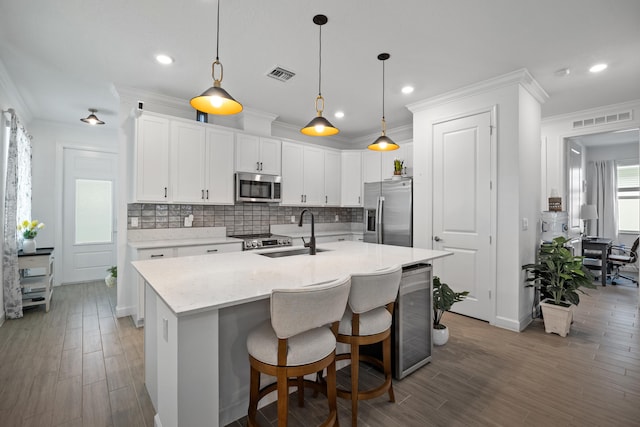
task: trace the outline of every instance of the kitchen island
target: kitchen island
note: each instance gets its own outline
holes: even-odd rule
[[[293,288],[328,282],[345,275],[370,272],[396,264],[406,266],[450,255],[450,252],[353,242],[324,243],[318,248],[326,250],[314,256],[306,255],[271,258],[259,254],[278,250],[251,251],[219,254],[214,257],[198,256],[132,262],[133,266],[145,280],[145,384],[157,412],[155,419],[156,425],[164,427],[213,426],[224,425],[246,414],[249,392],[249,368],[245,342],[248,332],[264,320],[269,318],[269,296],[273,288]]]

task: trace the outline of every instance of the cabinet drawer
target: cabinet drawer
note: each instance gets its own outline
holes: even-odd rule
[[[175,256],[175,248],[156,248],[154,249],[144,249],[138,250],[138,259],[141,260],[153,259],[166,258],[170,258]]]
[[[241,243],[219,244],[189,246],[181,247],[177,248],[177,257],[188,256],[201,255],[221,253],[228,252],[241,251]]]

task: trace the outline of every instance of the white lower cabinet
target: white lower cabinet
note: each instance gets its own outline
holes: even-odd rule
[[[132,249],[132,260],[148,260],[200,255],[211,255],[228,252],[237,252],[242,251],[242,242],[235,242],[231,243],[224,243],[200,245],[155,248],[151,249]],[[145,315],[145,296],[144,292],[145,286],[145,281],[129,264],[128,268],[132,270],[132,275],[135,279],[136,287],[136,300],[135,305],[136,309],[136,313],[133,317],[134,323],[137,327],[143,326]]]

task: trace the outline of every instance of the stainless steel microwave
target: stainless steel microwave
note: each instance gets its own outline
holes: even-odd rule
[[[236,202],[281,202],[281,176],[249,173],[237,172],[235,182],[235,198]]]

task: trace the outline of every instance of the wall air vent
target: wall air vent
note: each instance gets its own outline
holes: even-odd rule
[[[608,124],[618,122],[624,121],[628,121],[632,119],[632,110],[622,112],[610,114],[594,117],[586,118],[581,120],[577,120],[572,122],[573,129],[577,129],[585,127],[595,126]]]
[[[286,82],[295,76],[295,72],[287,70],[281,67],[277,66],[271,70],[267,73],[267,76],[279,81],[284,82]]]

